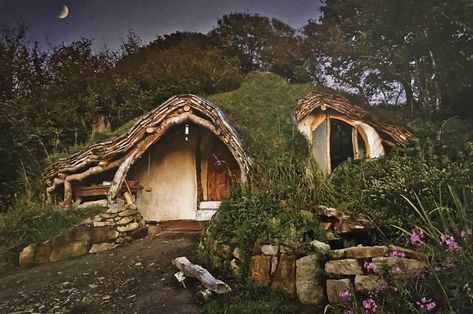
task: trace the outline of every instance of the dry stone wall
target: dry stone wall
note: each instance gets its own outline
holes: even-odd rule
[[[251,280],[257,285],[269,287],[297,297],[302,304],[323,304],[327,302],[335,303],[340,301],[340,293],[347,291],[352,294],[367,295],[372,292],[381,290],[387,285],[382,276],[387,272],[396,273],[414,273],[426,267],[425,257],[417,252],[396,246],[360,246],[331,251],[324,242],[314,241],[312,245],[313,251],[301,257],[290,255],[284,246],[276,244],[268,244],[261,246],[260,254],[251,257],[249,268]],[[238,265],[239,261],[233,253],[233,263]]]
[[[90,253],[94,253],[115,248],[122,244],[134,239],[144,238],[147,234],[147,228],[144,224],[135,204],[125,205],[122,200],[117,200],[117,202],[111,205],[105,212],[85,220],[80,224],[73,227],[67,231],[49,240],[39,243],[30,244],[21,251],[19,258],[19,264],[21,267],[57,261]]]

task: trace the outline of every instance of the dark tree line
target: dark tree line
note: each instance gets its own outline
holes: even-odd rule
[[[473,73],[473,5],[470,0],[442,1],[438,0],[400,1],[376,0],[328,0],[323,2],[321,18],[309,21],[301,30],[296,30],[281,21],[257,15],[238,13],[222,16],[215,29],[206,34],[179,32],[161,37],[144,46],[138,35],[132,33],[123,41],[121,50],[94,52],[91,40],[83,39],[44,50],[36,43],[30,43],[25,38],[25,28],[2,28],[0,32],[0,128],[4,129],[0,141],[0,208],[6,208],[17,191],[23,191],[29,176],[39,174],[47,157],[88,141],[97,117],[106,117],[113,129],[147,112],[174,94],[189,93],[208,94],[230,90],[238,87],[244,74],[254,71],[269,71],[284,77],[290,82],[332,83],[356,92],[369,102],[375,99],[387,103],[408,106],[414,113],[421,109],[433,112],[471,108]]]
[[[323,70],[338,82],[355,90],[367,99],[380,94],[389,102],[401,102],[410,107],[412,112],[418,109],[425,109],[432,112],[438,112],[453,109],[472,97],[473,67],[473,2],[469,0],[444,1],[440,0],[397,1],[359,0],[329,0],[323,2],[321,19],[317,21],[310,21],[304,28],[304,35],[314,56],[315,65],[328,64]]]

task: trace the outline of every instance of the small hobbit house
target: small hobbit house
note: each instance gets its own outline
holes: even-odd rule
[[[383,156],[387,150],[393,147],[404,148],[411,139],[411,134],[406,130],[400,127],[391,125],[380,121],[364,108],[352,104],[347,98],[315,89],[298,101],[297,105],[294,111],[294,117],[298,128],[308,141],[312,156],[315,160],[319,169],[325,173],[329,173],[343,161],[348,158],[357,159],[368,159]]]
[[[128,202],[135,202],[144,219],[151,221],[188,220],[207,220],[214,213],[221,201],[236,182],[244,183],[248,181],[250,161],[244,150],[238,133],[230,124],[221,109],[214,104],[193,95],[173,96],[141,119],[126,133],[116,138],[93,145],[83,151],[61,160],[50,166],[43,175],[43,179],[46,184],[48,195],[63,198],[64,206],[79,205],[81,202],[107,198],[108,203],[112,203],[116,197],[123,193]]]

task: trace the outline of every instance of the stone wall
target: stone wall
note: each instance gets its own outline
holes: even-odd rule
[[[332,303],[340,301],[340,294],[347,290],[350,294],[365,295],[369,295],[370,293],[382,291],[387,285],[383,278],[386,273],[396,274],[400,273],[413,275],[418,271],[426,267],[425,256],[417,252],[404,248],[392,245],[386,246],[378,246],[366,247],[358,246],[329,252],[330,258],[325,264],[324,270],[326,277],[326,289],[328,301]]]
[[[337,250],[330,250],[326,244],[315,240],[312,244],[314,251],[302,257],[291,256],[284,247],[276,244],[262,245],[259,255],[252,256],[249,267],[251,280],[257,285],[269,287],[297,297],[302,304],[323,304],[327,302],[339,302],[341,291],[347,291],[352,294],[367,295],[372,292],[383,289],[386,284],[382,277],[386,272],[397,273],[413,273],[425,267],[424,256],[414,251],[395,246],[360,246]]]
[[[137,210],[136,205],[124,205],[122,200],[118,200],[115,204],[111,205],[105,212],[87,219],[80,224],[75,226],[63,233],[49,240],[39,243],[30,244],[21,251],[19,258],[19,264],[21,267],[57,261],[86,254],[112,249],[132,239],[144,238],[147,234],[147,227],[143,224],[141,216]]]

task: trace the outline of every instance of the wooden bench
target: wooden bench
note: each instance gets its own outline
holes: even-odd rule
[[[72,191],[73,189],[73,194],[76,203],[80,204],[84,198],[99,198],[104,196],[106,197],[108,192],[110,188],[110,185],[98,184],[93,184],[88,186],[73,186]],[[125,192],[129,189],[133,195],[135,194],[143,189],[143,186],[139,185],[139,181],[127,181],[122,186],[121,192]]]

